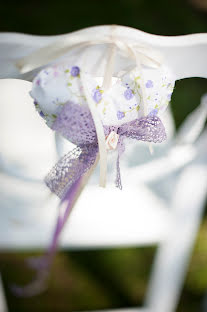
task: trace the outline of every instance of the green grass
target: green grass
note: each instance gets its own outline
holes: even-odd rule
[[[39,253],[4,253],[0,254],[0,267],[5,287],[10,312],[20,312],[35,311],[62,312],[76,310],[88,310],[114,308],[142,305],[147,288],[149,278],[153,260],[156,253],[156,247],[129,248],[102,250],[60,252],[56,257],[51,274],[47,291],[39,296],[30,298],[18,298],[13,295],[9,287],[15,282],[21,284],[28,283],[33,278],[33,272],[25,265],[24,260],[31,256],[37,255],[38,257]],[[185,283],[182,293],[177,312],[193,312],[199,311],[203,297],[207,289],[207,217],[205,217],[200,228],[189,266]]]

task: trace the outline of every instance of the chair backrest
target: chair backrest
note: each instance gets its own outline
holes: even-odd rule
[[[34,75],[36,70],[30,72],[22,75],[15,66],[17,60],[28,55],[49,44],[65,39],[69,41],[91,40],[98,35],[101,37],[109,36],[113,27],[113,35],[120,39],[146,44],[159,51],[163,54],[164,61],[171,69],[175,74],[178,79],[189,77],[207,77],[207,64],[206,60],[207,44],[207,34],[197,34],[173,37],[167,37],[148,34],[138,30],[121,26],[113,26],[112,25],[87,28],[67,35],[43,37],[18,34],[0,34],[0,63],[1,67],[0,76],[6,78],[26,78],[30,80]],[[22,179],[22,181],[34,181],[33,189],[40,187],[37,182],[41,180],[55,161],[56,155],[53,136],[51,132],[42,122],[35,112],[30,98],[28,92],[31,87],[30,82],[22,82],[17,80],[12,82],[6,79],[1,80],[2,95],[1,132],[2,136],[1,143],[1,169],[11,176]],[[66,57],[76,59],[81,57],[84,52],[91,62],[87,62],[88,70],[93,72],[94,75],[99,75],[104,73],[106,64],[105,60],[105,56],[107,44],[101,44],[88,47],[78,47],[70,51],[59,59]],[[158,163],[149,162],[144,166],[148,168],[148,178],[153,173],[158,180],[160,175],[162,175],[163,169],[161,171]],[[126,69],[131,64],[132,60],[128,60],[117,53],[117,61],[115,67],[115,72]],[[128,170],[133,173],[127,174],[131,181],[135,181],[136,169]],[[144,173],[138,183],[146,181],[147,175],[144,168]],[[11,82],[12,92],[7,91]],[[56,140],[56,147],[60,145],[60,140]],[[193,157],[193,152],[191,151],[188,158]],[[100,66],[95,66],[98,62]],[[108,195],[113,199],[113,195]],[[19,98],[19,104],[16,102]]]
[[[148,44],[150,46],[158,50],[163,54],[165,63],[172,69],[175,74],[177,79],[181,79],[191,77],[207,77],[207,66],[206,62],[207,46],[207,34],[195,34],[180,36],[161,36],[149,34],[136,29],[123,26],[106,25],[87,28],[69,34],[54,36],[33,36],[29,35],[4,33],[0,34],[0,49],[1,47],[0,60],[1,69],[0,78],[20,78],[31,79],[34,75],[33,73],[22,76],[15,65],[15,61],[32,53],[48,45],[63,39],[81,41],[79,40],[89,41],[99,37],[110,36],[113,28],[113,34],[119,38],[133,42]],[[86,65],[89,72],[91,72],[96,76],[101,76],[105,70],[106,63],[105,60],[107,44],[103,44],[99,46],[91,46],[88,52],[90,60]],[[77,48],[65,54],[63,58],[68,57],[75,60],[79,59],[89,48],[81,48]],[[131,60],[127,60],[119,56],[119,59],[116,68],[117,72],[131,65]]]
[[[202,135],[202,140],[195,143],[192,134],[190,142],[184,140],[186,131],[184,127],[178,138],[183,145],[176,146],[172,137],[165,149],[160,150],[161,161],[155,159],[139,168],[125,168],[126,186],[122,194],[113,189],[100,190],[93,184],[97,182],[92,179],[71,217],[69,230],[63,236],[63,245],[75,248],[119,246],[147,244],[159,242],[160,246],[146,304],[154,312],[164,311],[169,312],[173,311],[177,300],[190,250],[192,246],[198,226],[205,196],[206,178],[206,163],[196,155],[206,155],[203,146],[206,139],[206,134]],[[50,231],[55,218],[55,207],[57,201],[46,203],[44,209],[41,208],[42,223],[39,225],[39,211],[37,207],[46,197],[48,193],[40,181],[56,158],[55,142],[51,132],[42,122],[35,112],[28,94],[31,84],[17,80],[8,80],[14,78],[31,80],[37,70],[21,75],[15,66],[16,60],[62,38],[72,38],[82,36],[88,41],[98,33],[102,36],[110,34],[111,26],[100,26],[86,29],[68,35],[45,37],[15,34],[0,34],[0,77],[5,78],[0,81],[0,99],[2,110],[0,126],[4,136],[0,143],[4,152],[1,156],[1,168],[3,172],[0,176],[4,186],[1,196],[2,211],[7,219],[8,223],[3,222],[1,229],[0,247],[5,248],[34,247],[46,245],[50,235]],[[141,41],[162,52],[166,63],[175,74],[177,79],[183,79],[189,77],[202,77],[207,78],[207,34],[201,34],[173,37],[165,37],[148,34],[134,29],[116,25],[116,35],[136,41]],[[144,184],[154,179],[158,181],[164,176],[170,176],[176,186],[172,201],[166,201]],[[90,60],[88,70],[99,76],[103,74],[105,68],[104,55],[106,47],[102,46],[90,47],[87,53]],[[151,224],[151,235],[144,235],[150,229],[141,225],[150,220],[156,221],[154,211],[158,213],[157,225],[160,221],[160,232]],[[118,55],[116,72],[127,68],[132,64]],[[64,57],[69,56],[74,59],[87,52],[81,48],[77,48],[75,52],[71,51]],[[184,216],[189,206],[192,213],[186,221],[186,232],[182,233]],[[189,202],[188,193],[190,188],[196,195],[193,202]],[[164,170],[162,160],[166,164],[170,163],[170,170]],[[203,119],[199,124],[196,139],[204,123]],[[165,223],[171,227],[167,237]],[[114,200],[117,204],[113,209],[110,205]],[[89,204],[86,211],[84,204],[87,200]],[[109,209],[101,209],[101,203]],[[117,220],[115,232],[113,220]],[[139,150],[141,155],[144,151],[143,146]],[[180,162],[174,160],[177,155]],[[97,208],[97,197],[100,203]],[[145,210],[145,214],[137,213]],[[175,228],[178,233],[174,237]],[[180,225],[178,232],[176,224]],[[95,66],[99,61],[100,67]],[[184,185],[187,180],[189,185]],[[138,225],[137,219],[141,218]],[[141,179],[139,173],[143,173]],[[178,235],[182,235],[182,241]],[[60,144],[59,139],[56,143]],[[19,103],[17,107],[17,98]],[[200,184],[196,183],[198,179]],[[10,231],[13,226],[14,230]]]

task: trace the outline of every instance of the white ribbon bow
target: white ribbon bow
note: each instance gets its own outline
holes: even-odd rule
[[[62,56],[72,49],[80,47],[80,48],[85,47],[92,45],[105,44],[113,44],[127,56],[135,59],[139,58],[139,62],[140,64],[155,68],[159,67],[163,61],[162,55],[157,51],[156,51],[149,46],[145,44],[139,44],[131,42],[123,38],[118,37],[114,34],[114,30],[112,27],[112,34],[109,36],[105,36],[101,38],[98,35],[93,37],[91,40],[86,40],[85,36],[78,34],[74,36],[70,36],[62,38],[32,53],[27,56],[20,59],[16,62],[16,65],[19,69],[21,73],[25,73],[39,67],[47,64]]]

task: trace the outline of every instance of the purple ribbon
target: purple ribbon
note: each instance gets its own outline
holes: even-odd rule
[[[70,213],[73,206],[74,201],[79,190],[82,182],[82,178],[76,180],[70,188],[65,197],[64,201],[68,202],[62,215],[60,214],[61,207],[59,208],[59,214],[57,219],[56,224],[51,243],[45,255],[38,257],[29,258],[27,261],[28,266],[36,271],[36,275],[32,282],[24,286],[20,286],[15,284],[11,285],[12,292],[19,297],[31,297],[39,294],[43,292],[47,287],[47,282],[49,275],[49,271],[51,267],[53,260],[57,250],[59,238],[63,228],[68,218]],[[62,200],[60,204],[61,206]]]
[[[84,106],[80,106],[69,101],[62,109],[53,125],[53,129],[70,141],[78,146],[62,157],[45,178],[45,181],[50,190],[61,198],[60,204],[67,202],[63,216],[59,215],[56,224],[51,244],[47,252],[43,257],[35,259],[31,259],[29,263],[30,267],[34,268],[37,272],[35,279],[29,284],[22,287],[15,285],[11,286],[13,291],[17,296],[29,297],[41,293],[46,287],[47,280],[49,275],[49,271],[57,249],[59,237],[71,211],[76,196],[80,189],[83,176],[91,167],[95,162],[98,152],[98,144],[95,126],[90,112],[88,108]],[[136,119],[130,122],[125,123],[120,126],[104,126],[104,130],[106,137],[113,131],[117,133],[119,137],[117,146],[118,154],[116,166],[117,167],[116,186],[122,189],[119,161],[121,154],[125,151],[124,139],[127,138],[150,142],[159,143],[166,139],[165,129],[161,121],[157,116],[152,114],[147,116]]]
[[[62,157],[45,178],[45,182],[52,192],[59,196],[63,200],[71,187],[85,172],[91,168],[95,161],[98,153],[98,143],[95,126],[90,112],[87,107],[69,102],[65,104],[53,125],[53,129],[59,133],[64,137],[76,145],[78,146]],[[116,168],[117,166],[116,186],[122,189],[122,187],[119,161],[121,154],[125,151],[124,140],[125,138],[129,138],[149,142],[160,143],[166,139],[166,134],[165,129],[159,117],[149,114],[148,116],[135,119],[135,120],[125,123],[119,126],[104,126],[104,130],[106,137],[113,131],[119,135],[119,138],[117,146],[118,154]]]

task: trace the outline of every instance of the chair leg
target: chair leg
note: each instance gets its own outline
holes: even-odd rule
[[[161,245],[156,256],[148,292],[147,291],[146,306],[150,311],[157,312],[174,312],[177,306],[185,277],[187,267],[201,219],[205,201],[207,186],[207,167],[203,165],[191,165],[191,167],[186,168],[182,173],[175,189],[172,202],[172,221],[169,227],[169,231],[165,239]]]

